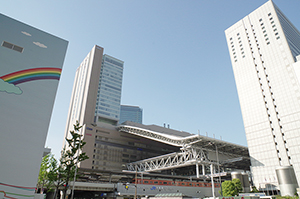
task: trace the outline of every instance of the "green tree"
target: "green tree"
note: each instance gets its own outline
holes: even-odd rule
[[[53,186],[54,182],[55,179],[51,178],[51,174],[54,168],[55,169],[57,166],[57,162],[53,155],[51,154],[47,154],[47,155],[43,157],[40,168],[40,170],[38,178],[37,189],[40,189],[40,193],[43,193],[45,187],[46,189],[47,187],[48,191],[51,191],[51,187]]]
[[[240,179],[234,178],[236,179],[232,179],[233,184],[234,183],[236,191],[237,191],[237,196],[239,192],[240,194],[243,190],[243,189]]]
[[[231,181],[226,181],[222,182],[222,192],[223,196],[235,196],[237,194],[234,183]]]
[[[231,181],[226,181],[222,182],[222,193],[223,195],[221,196],[237,196],[239,192],[240,193],[241,193],[243,189],[241,183],[242,182],[238,179],[234,179]]]
[[[253,186],[251,191],[249,192],[252,193],[258,193],[260,191],[254,186]]]
[[[66,138],[67,144],[66,148],[64,148],[61,154],[60,165],[60,169],[58,169],[59,174],[58,172],[60,178],[64,183],[65,187],[63,191],[64,195],[64,199],[66,196],[66,192],[69,186],[69,182],[74,180],[75,174],[77,171],[77,164],[89,158],[84,151],[84,153],[83,154],[82,149],[86,142],[82,141],[81,137],[83,136],[79,134],[81,127],[77,120],[76,124],[72,125],[74,126],[74,130],[70,132],[71,136],[70,139]]]

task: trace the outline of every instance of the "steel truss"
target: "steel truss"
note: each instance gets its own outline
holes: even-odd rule
[[[156,132],[149,130],[130,126],[122,125],[118,127],[119,131],[125,132],[143,137],[161,142],[171,145],[181,147],[186,144],[199,140],[199,136],[197,135],[193,135],[186,137],[176,137],[168,135],[163,134],[158,132]]]
[[[181,148],[181,151],[168,154],[152,158],[139,161],[130,163],[127,164],[127,167],[128,171],[146,172],[150,172],[175,168],[183,167],[191,165],[199,164],[208,165],[218,165],[217,161],[212,161],[207,158],[207,154],[206,153],[202,148],[184,147],[185,148]]]

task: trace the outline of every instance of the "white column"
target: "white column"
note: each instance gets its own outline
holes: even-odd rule
[[[202,166],[202,175],[205,175],[205,167],[203,163]]]
[[[212,191],[212,195],[214,199],[215,199],[214,187],[213,174],[213,166],[211,163],[210,167],[211,173],[211,177]]]
[[[196,175],[198,179],[199,177],[199,166],[197,161],[196,166]]]

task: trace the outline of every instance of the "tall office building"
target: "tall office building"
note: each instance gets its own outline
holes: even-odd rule
[[[269,1],[236,23],[225,31],[239,98],[249,150],[251,158],[251,168],[254,185],[262,190],[270,189],[277,190],[280,186],[281,194],[285,190],[284,186],[295,187],[300,181],[300,100],[299,72],[300,64],[298,57],[300,53],[300,33],[271,0]],[[281,176],[282,172],[286,175],[296,176],[296,180],[289,176],[285,182]]]
[[[102,63],[99,82],[96,106],[95,115],[96,122],[108,122],[114,124],[118,122],[120,118],[120,111],[121,91],[122,87],[123,67],[124,62],[117,59],[113,57],[107,55],[103,55]]]
[[[103,48],[98,46],[94,46],[77,69],[73,87],[66,128],[66,136],[69,131],[73,129],[73,124],[77,121],[81,124],[92,124],[97,125],[97,123],[102,122],[116,125],[119,122],[120,108],[121,90],[122,84],[123,66],[124,62],[107,55],[103,55]]]
[[[143,110],[139,107],[137,106],[121,105],[120,119],[119,123],[121,124],[126,121],[129,121],[137,123],[142,124],[142,114]]]

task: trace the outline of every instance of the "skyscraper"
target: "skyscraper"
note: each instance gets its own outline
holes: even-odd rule
[[[278,189],[282,183],[276,174],[280,169],[286,167],[291,171],[291,175],[295,174],[299,184],[300,181],[300,88],[297,73],[299,66],[299,61],[297,57],[300,53],[300,33],[284,15],[273,2],[269,1],[236,23],[225,31],[227,41],[238,93],[251,160],[251,168],[254,185],[262,190],[271,189]],[[297,184],[296,180],[286,183],[289,184]]]
[[[99,84],[97,98],[95,115],[96,117],[96,122],[101,122],[101,121],[110,123],[115,124],[119,121],[120,115],[120,110],[121,92],[122,86],[123,66],[124,62],[117,59],[113,57],[107,55],[103,55],[102,64],[100,74]]]
[[[142,124],[142,114],[143,110],[139,107],[137,106],[121,105],[120,120],[119,122],[120,124],[126,121],[129,121]]]
[[[103,55],[103,48],[95,45],[92,50],[88,54],[78,68],[76,72],[70,104],[66,128],[66,135],[72,128],[76,120],[81,124],[96,124],[99,122],[103,122],[113,124],[117,124],[119,120],[120,109],[121,89],[122,85],[123,65],[124,62],[107,55]]]

